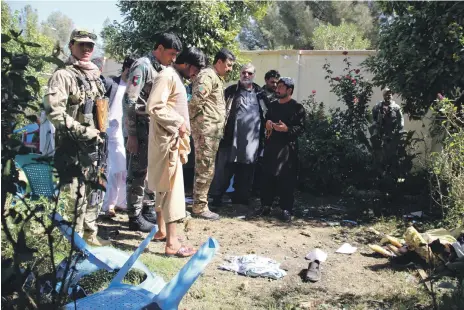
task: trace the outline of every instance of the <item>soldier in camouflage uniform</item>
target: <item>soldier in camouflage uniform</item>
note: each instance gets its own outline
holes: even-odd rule
[[[154,79],[163,68],[169,65],[176,60],[176,57],[182,46],[180,41],[176,35],[167,33],[161,35],[154,48],[154,50],[147,55],[135,61],[130,70],[125,96],[124,112],[125,128],[128,137],[126,146],[129,160],[127,178],[127,206],[129,218],[129,229],[135,231],[149,232],[156,223],[156,215],[154,209],[154,193],[148,189],[146,185],[148,161],[148,146],[149,124],[150,119],[146,111],[146,102],[150,93]]]
[[[383,90],[383,96],[384,100],[378,103],[374,106],[372,111],[373,123],[370,128],[371,140],[377,159],[381,162],[383,162],[386,169],[393,164],[395,164],[390,161],[394,160],[398,145],[400,140],[404,125],[404,120],[401,107],[392,100],[392,92],[388,87]]]
[[[235,57],[228,49],[222,49],[215,55],[213,66],[202,70],[194,81],[192,91],[192,96],[189,106],[189,112],[195,151],[195,170],[193,200],[193,216],[211,220],[219,220],[219,215],[209,210],[208,205],[208,193],[214,174],[216,154],[223,134],[226,118],[227,110],[224,96],[223,79],[232,69],[235,61]]]
[[[97,66],[90,61],[97,36],[87,31],[75,29],[71,34],[69,46],[71,55],[66,62],[66,68],[56,70],[48,82],[48,90],[44,98],[44,107],[48,118],[56,128],[56,144],[58,148],[64,142],[66,130],[75,135],[83,144],[94,145],[98,141],[102,141],[99,135],[99,131],[95,128],[96,116],[93,111],[96,98],[101,97],[105,94],[105,88],[100,78],[100,71]],[[108,245],[110,242],[97,236],[98,228],[96,224],[98,209],[98,201],[88,201],[91,190],[84,185],[84,180],[74,180],[71,189],[71,194],[75,195],[79,190],[79,197],[73,196],[77,200],[77,215],[75,231],[82,236],[90,244],[95,246]],[[87,176],[87,169],[83,174]]]

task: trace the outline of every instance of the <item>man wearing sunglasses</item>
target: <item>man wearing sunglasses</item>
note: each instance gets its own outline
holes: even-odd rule
[[[213,206],[220,206],[222,203],[222,197],[229,185],[230,179],[234,174],[234,192],[232,198],[232,203],[248,205],[252,187],[256,161],[264,139],[264,112],[269,103],[267,96],[259,86],[253,82],[255,75],[255,67],[250,63],[245,65],[241,68],[240,75],[240,79],[238,83],[228,87],[225,91],[225,99],[231,103],[229,116],[225,128],[224,136],[220,143],[219,149],[216,158],[216,164],[214,177],[211,188],[210,194],[213,198]]]
[[[71,55],[65,63],[66,67],[55,71],[48,83],[48,90],[44,98],[44,107],[48,118],[56,128],[55,136],[57,149],[68,143],[71,135],[77,138],[85,146],[95,152],[95,141],[102,141],[95,126],[97,120],[94,110],[95,102],[98,97],[103,97],[105,93],[105,88],[101,80],[99,68],[90,61],[94,50],[96,35],[84,30],[75,29],[71,34],[69,45]],[[75,231],[82,236],[90,245],[97,246],[108,245],[110,242],[97,236],[98,228],[96,223],[99,199],[88,199],[92,197],[90,188],[86,187],[83,179],[74,179],[71,188],[71,193],[77,201],[77,215]],[[84,177],[88,178],[90,168],[86,167],[83,172]]]
[[[171,65],[176,59],[177,55],[182,48],[182,44],[176,35],[169,33],[162,33],[152,51],[145,56],[137,59],[131,67],[130,71],[125,95],[124,116],[125,131],[127,131],[127,141],[126,148],[128,152],[127,191],[127,207],[129,218],[129,229],[135,231],[150,232],[156,223],[155,202],[155,194],[146,187],[148,160],[149,127],[150,119],[146,111],[146,103],[152,88],[153,82],[158,74],[167,66]]]

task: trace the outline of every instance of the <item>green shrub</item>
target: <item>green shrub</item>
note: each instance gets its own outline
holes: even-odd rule
[[[412,162],[416,155],[415,144],[420,140],[414,137],[414,132],[406,132],[399,134],[393,146],[389,149],[384,148],[376,149],[370,141],[368,131],[372,118],[371,112],[369,107],[372,94],[373,84],[363,77],[360,70],[352,67],[348,57],[344,59],[345,67],[341,75],[335,76],[328,63],[324,65],[331,90],[345,109],[326,109],[324,103],[317,102],[315,90],[310,97],[302,102],[307,112],[306,130],[300,141],[300,180],[303,188],[321,194],[337,194],[344,193],[351,194],[358,190],[376,190],[389,197],[394,193],[396,197],[400,197],[412,188],[418,179],[411,174]],[[417,186],[423,189],[427,178]],[[388,156],[375,156],[381,153],[388,152]]]
[[[430,157],[430,167],[433,196],[441,209],[445,225],[456,226],[462,223],[462,218],[464,214],[464,120],[462,113],[453,101],[440,95],[434,112],[436,119],[435,123],[439,128],[443,138],[443,146],[441,151],[432,153]]]

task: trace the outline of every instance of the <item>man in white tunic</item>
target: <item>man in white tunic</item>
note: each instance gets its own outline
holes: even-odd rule
[[[107,89],[107,94],[110,98],[110,105],[108,119],[109,125],[107,130],[108,140],[108,173],[107,177],[108,181],[102,209],[107,215],[112,217],[116,215],[116,209],[126,209],[126,179],[127,175],[126,162],[126,151],[125,149],[122,125],[123,115],[123,100],[125,92],[130,68],[134,60],[126,56],[123,66],[121,75],[112,79],[112,86],[110,90]]]
[[[166,241],[165,254],[169,256],[186,257],[191,256],[197,251],[187,246],[182,245],[176,233],[177,222],[186,216],[185,198],[182,165],[186,163],[190,148],[189,138],[190,134],[190,125],[186,89],[182,80],[194,77],[205,65],[206,56],[198,48],[190,48],[181,52],[172,67],[167,67],[155,78],[147,104],[147,112],[150,116],[149,144],[148,153],[148,186],[150,190],[156,191],[156,201],[157,221],[159,230],[153,239],[157,241]]]

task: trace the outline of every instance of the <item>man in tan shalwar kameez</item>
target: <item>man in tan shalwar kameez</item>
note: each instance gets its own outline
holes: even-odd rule
[[[187,157],[190,152],[190,146],[189,142],[190,128],[186,89],[183,83],[184,78],[188,79],[197,75],[201,68],[205,66],[205,56],[199,49],[190,48],[180,53],[173,67],[167,67],[155,78],[147,104],[147,111],[150,116],[150,122],[148,160],[148,186],[150,190],[156,191],[156,202],[157,220],[159,229],[154,239],[160,241],[166,240],[165,254],[170,256],[185,257],[192,255],[197,251],[189,247],[182,245],[176,233],[177,222],[186,216],[185,198],[182,165],[187,162]]]

